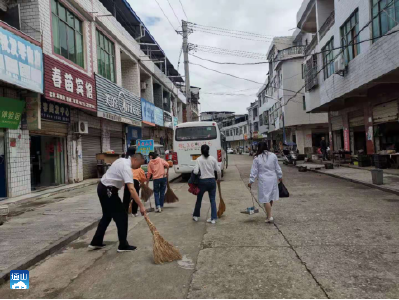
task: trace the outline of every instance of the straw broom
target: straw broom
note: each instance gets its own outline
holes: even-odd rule
[[[147,202],[153,194],[153,190],[148,186],[144,183],[142,183],[140,184],[141,192],[141,199],[145,202]]]
[[[153,235],[153,250],[154,260],[155,264],[162,264],[166,262],[171,262],[177,260],[181,260],[182,258],[181,254],[180,254],[179,250],[165,240],[159,233],[154,225],[146,215],[145,217],[146,221],[149,227],[149,228]]]
[[[218,188],[220,201],[219,206],[217,213],[217,217],[220,218],[222,216],[226,209],[226,206],[222,197],[220,183],[219,181],[217,182]]]
[[[178,198],[170,187],[169,180],[169,171],[168,169],[167,176],[167,192],[165,194],[165,203],[174,203],[179,201],[179,199]]]

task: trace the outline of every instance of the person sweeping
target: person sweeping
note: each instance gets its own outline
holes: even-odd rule
[[[112,219],[115,222],[117,227],[119,242],[117,252],[135,251],[137,247],[130,245],[127,240],[128,228],[128,215],[117,192],[126,184],[131,196],[137,204],[142,215],[146,216],[146,210],[137,193],[134,187],[132,169],[139,169],[144,162],[143,154],[136,153],[129,158],[130,159],[121,158],[115,161],[103,176],[98,185],[97,192],[102,209],[103,215],[99,223],[95,234],[89,246],[90,249],[99,249],[104,247],[103,241],[106,230]]]
[[[156,152],[149,152],[150,163],[148,164],[147,181],[147,186],[149,185],[149,181],[152,175],[153,178],[154,190],[154,195],[156,206],[156,212],[161,213],[164,204],[166,187],[167,187],[167,175],[165,175],[165,168],[169,173],[169,164],[165,160],[160,158]]]
[[[258,199],[259,203],[264,204],[266,210],[267,216],[266,223],[273,223],[274,221],[272,214],[272,208],[273,202],[279,200],[279,195],[278,182],[283,180],[282,179],[283,174],[276,155],[268,150],[268,145],[264,142],[260,142],[258,145],[257,155],[256,153],[251,170],[248,186],[250,189],[257,177],[258,181]]]
[[[201,145],[201,155],[196,161],[196,165],[193,172],[197,175],[200,173],[200,178],[198,186],[200,190],[197,196],[197,199],[193,215],[193,220],[197,222],[199,220],[202,201],[204,193],[208,191],[209,195],[211,204],[211,218],[207,220],[208,223],[215,224],[217,219],[216,196],[216,185],[215,170],[217,174],[217,182],[220,183],[221,173],[220,167],[218,165],[217,161],[214,157],[209,155],[209,149],[210,149],[208,145]]]

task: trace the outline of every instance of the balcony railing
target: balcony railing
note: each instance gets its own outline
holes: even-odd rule
[[[311,41],[305,49],[305,54],[307,57],[316,46],[318,43],[317,34],[315,34]]]
[[[313,66],[309,69],[308,69],[305,75],[305,91],[307,92],[309,91],[318,85],[318,81],[317,66]]]
[[[294,46],[286,49],[280,50],[276,56],[276,59],[277,61],[289,58],[293,56],[303,55],[304,54],[305,46]]]
[[[332,11],[332,12],[321,27],[319,31],[320,39],[320,41],[334,24],[335,22],[335,11]]]

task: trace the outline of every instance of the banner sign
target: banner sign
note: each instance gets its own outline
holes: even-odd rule
[[[173,121],[171,113],[164,111],[164,127],[171,128],[173,128]]]
[[[164,126],[163,110],[159,108],[154,106],[154,123],[159,126]]]
[[[44,55],[44,68],[45,72],[44,79],[44,95],[46,99],[60,103],[67,104],[70,106],[97,112],[97,105],[95,89],[95,83],[94,78],[90,77],[55,59],[47,55]]]
[[[155,122],[154,109],[155,108],[154,104],[147,101],[143,98],[141,98],[141,99],[142,119],[144,123],[149,124],[147,125],[155,126]]]
[[[41,128],[41,97],[39,96],[32,97],[34,96],[30,97],[26,97],[26,115],[27,129],[32,130],[40,130]],[[23,123],[23,118],[21,121],[21,126]]]
[[[174,129],[178,124],[178,117],[173,117],[173,123]]]
[[[41,118],[47,120],[56,121],[66,123],[70,123],[70,110],[69,106],[49,101],[42,99],[41,102]]]
[[[0,79],[4,81],[35,92],[43,93],[43,54],[41,48],[1,27],[0,28],[0,41],[1,45],[0,50]]]
[[[146,162],[149,162],[149,157],[148,157],[150,152],[154,152],[154,140],[137,140],[136,143],[136,153],[141,153],[144,157]]]
[[[96,116],[136,126],[141,126],[141,103],[140,98],[129,91],[119,86],[107,79],[97,74],[95,76],[96,82],[97,104],[98,107]]]
[[[0,128],[18,129],[21,119],[21,117],[25,107],[25,101],[20,100],[16,99],[0,97]]]

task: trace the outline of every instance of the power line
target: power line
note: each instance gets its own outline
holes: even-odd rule
[[[183,11],[186,18],[187,21],[188,19],[188,18],[183,5],[181,1],[182,0],[179,0],[180,3]]]
[[[167,0],[169,5],[173,12],[179,24],[180,24],[180,21],[175,12],[175,11],[172,6],[169,0]]]
[[[252,65],[267,64],[270,62],[268,61],[259,62],[249,63],[243,63],[225,62],[219,62],[203,58],[198,56],[194,54],[188,53],[192,56],[202,60],[207,61],[218,64],[223,65]]]
[[[175,32],[177,32],[177,31],[174,27],[170,20],[167,16],[157,0],[155,0],[155,1],[162,12],[167,20],[168,20],[169,23]]]
[[[241,77],[239,77],[235,75],[218,71],[218,70],[211,69],[202,65],[190,62],[190,64],[199,66],[205,69],[216,72],[220,74],[226,75],[234,78],[243,80],[258,84],[264,85],[264,83],[262,83],[249,79]],[[277,89],[281,89],[281,90],[290,92],[295,93],[296,93],[295,91],[287,89],[283,89],[279,87],[273,86],[271,86]]]

